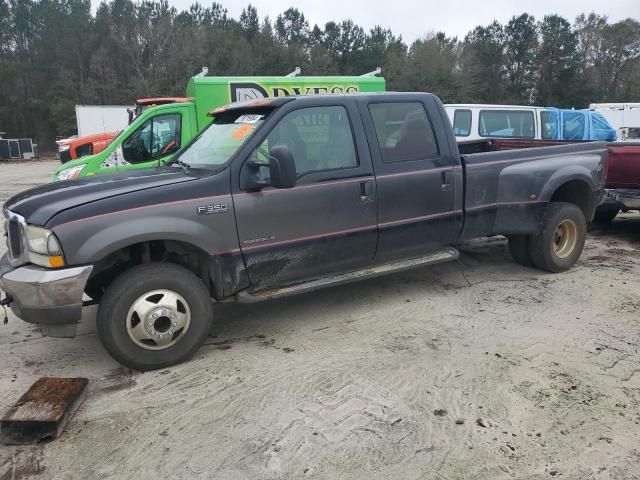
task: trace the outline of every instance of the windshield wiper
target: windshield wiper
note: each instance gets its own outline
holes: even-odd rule
[[[185,172],[187,172],[191,167],[191,165],[185,162],[184,162],[178,158],[174,158],[165,164],[166,166],[170,166],[174,164],[178,164],[183,170]]]

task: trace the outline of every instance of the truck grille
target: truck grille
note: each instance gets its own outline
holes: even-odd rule
[[[11,257],[15,258],[19,258],[22,254],[21,231],[21,227],[17,219],[10,219],[8,222],[8,243],[9,253]]]

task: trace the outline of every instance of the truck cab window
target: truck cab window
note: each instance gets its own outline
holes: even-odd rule
[[[263,162],[268,162],[264,154],[272,147],[276,145],[286,145],[291,151],[294,158],[298,175],[314,172],[358,167],[358,162],[350,123],[345,108],[341,106],[329,106],[327,107],[311,107],[293,111],[284,117],[274,128],[260,147],[256,150],[255,155]]]
[[[453,129],[456,136],[469,136],[471,131],[472,114],[470,110],[461,110],[457,109],[454,113]]]
[[[379,103],[369,105],[374,124],[383,162],[390,163],[421,160],[438,156],[439,152],[437,142],[432,127],[422,103]]]
[[[178,150],[180,146],[180,115],[174,114],[172,115],[163,115],[151,118],[140,127],[136,132],[123,142],[123,155],[125,160],[130,163],[141,163],[158,159],[166,156]]]

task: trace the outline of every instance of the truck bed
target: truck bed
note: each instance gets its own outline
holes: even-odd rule
[[[461,238],[465,240],[485,235],[526,233],[535,229],[540,219],[543,208],[550,199],[545,196],[545,190],[554,187],[548,181],[555,173],[565,169],[574,169],[578,180],[578,165],[595,177],[603,157],[606,157],[608,148],[606,142],[588,142],[543,146],[528,144],[517,146],[506,145],[500,141],[491,140],[480,142],[466,142],[459,145],[461,153],[461,163],[465,173],[465,190],[464,199],[465,221]],[[531,171],[535,160],[534,174],[523,175],[523,172]]]
[[[607,142],[608,156],[606,184],[607,189],[640,189],[640,142]],[[536,147],[578,144],[590,144],[594,142],[576,142],[524,139],[489,139],[480,141],[458,142],[460,154],[519,149],[528,149]]]

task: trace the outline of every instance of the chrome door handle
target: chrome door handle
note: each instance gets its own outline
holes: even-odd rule
[[[360,183],[360,197],[362,201],[372,201],[373,199],[373,192],[374,190],[372,181],[363,181],[361,182]]]
[[[448,171],[442,171],[441,174],[441,189],[443,192],[450,191],[452,187],[451,182],[451,173]]]

